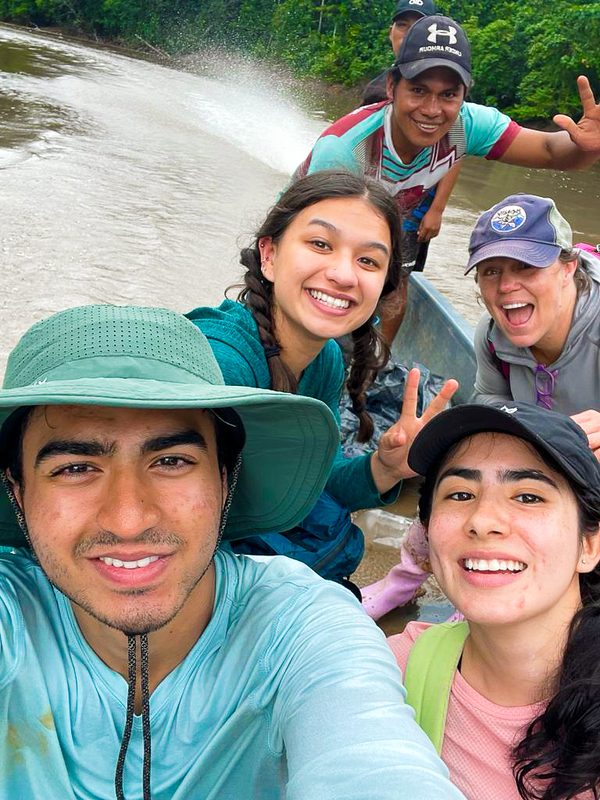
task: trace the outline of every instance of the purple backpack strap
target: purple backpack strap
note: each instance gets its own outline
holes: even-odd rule
[[[490,334],[493,323],[493,319],[490,319],[487,334],[487,342],[489,350],[497,367],[507,382],[510,383],[510,364],[500,359],[496,352],[495,347],[491,340]]]

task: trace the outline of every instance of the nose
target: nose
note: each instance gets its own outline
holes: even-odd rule
[[[425,115],[429,117],[435,117],[439,115],[441,109],[438,97],[434,94],[431,93],[426,96],[423,101],[420,108],[421,112]]]
[[[157,525],[160,521],[160,511],[150,488],[140,475],[133,470],[124,470],[115,470],[110,480],[106,482],[103,495],[97,517],[97,522],[102,530],[110,531],[120,538],[134,538]]]
[[[470,515],[465,521],[466,532],[471,536],[484,539],[491,536],[502,537],[509,535],[510,531],[510,518],[503,506],[501,499],[492,492],[483,491],[473,505]]]
[[[350,253],[340,252],[330,259],[325,274],[327,279],[341,288],[350,289],[357,285],[358,281],[357,270],[358,268],[353,257]]]
[[[507,293],[519,287],[519,282],[516,275],[511,271],[505,270],[499,275],[498,286],[500,293]]]

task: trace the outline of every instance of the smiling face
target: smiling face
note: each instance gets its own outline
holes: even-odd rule
[[[275,244],[269,237],[259,241],[263,261],[262,270],[265,277],[273,283],[274,315],[277,337],[283,349],[320,349],[328,339],[341,336],[358,328],[374,313],[386,280],[392,245],[387,221],[367,202],[360,197],[324,199],[302,210],[287,227],[282,237]]]
[[[393,100],[392,115],[392,136],[394,147],[404,162],[409,163],[426,147],[432,146],[447,134],[457,118],[464,99],[465,87],[456,73],[447,67],[435,67],[424,72],[412,81],[401,77],[394,88],[391,75],[388,79],[388,90]]]
[[[598,558],[595,552],[598,536],[584,540],[583,553],[580,548],[578,511],[575,496],[563,477],[550,469],[530,446],[518,438],[502,434],[482,433],[463,440],[442,468],[433,495],[428,531],[432,569],[444,592],[469,621],[482,625],[519,623],[563,612],[571,616],[580,605],[579,572],[593,569]],[[587,557],[586,565],[581,560],[584,552]]]
[[[477,265],[477,281],[483,301],[488,311],[505,335],[515,346],[533,348],[546,357],[546,364],[554,361],[560,354],[570,328],[577,294],[573,277],[577,265],[576,261],[562,262],[558,259],[548,267],[540,268],[531,266],[511,258],[498,257],[484,260]]]
[[[216,545],[225,487],[217,461],[214,426],[210,414],[199,410],[147,410],[90,406],[47,406],[34,409],[23,436],[23,485],[15,488],[38,560],[48,579],[76,605],[96,619],[122,631],[135,632],[155,630],[170,622],[192,595],[201,596]]]

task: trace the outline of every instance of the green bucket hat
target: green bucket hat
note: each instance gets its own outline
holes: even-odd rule
[[[73,308],[56,314],[30,327],[10,355],[0,396],[0,427],[17,408],[37,405],[78,404],[142,408],[231,408],[240,416],[245,433],[241,468],[224,536],[231,540],[266,532],[288,530],[308,515],[327,481],[339,441],[338,427],[327,405],[313,398],[253,388],[225,385],[219,367],[206,337],[184,317],[167,309],[96,305]],[[0,489],[0,545],[16,547],[27,545],[5,491]]]

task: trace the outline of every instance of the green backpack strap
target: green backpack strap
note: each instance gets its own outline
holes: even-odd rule
[[[420,635],[411,649],[404,677],[404,684],[407,691],[407,702],[414,708],[417,722],[432,741],[438,753],[441,752],[451,686],[469,631],[468,622],[450,622],[433,625]]]

